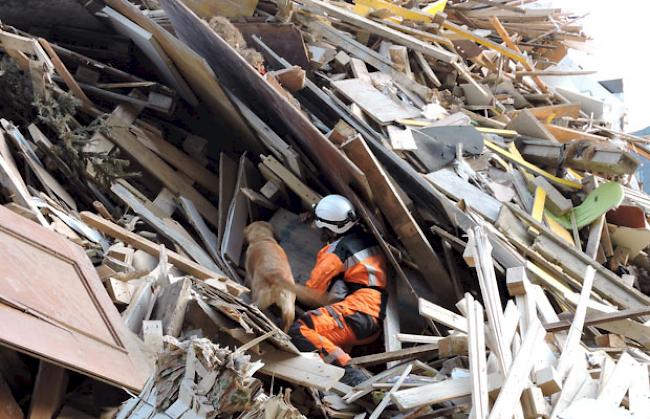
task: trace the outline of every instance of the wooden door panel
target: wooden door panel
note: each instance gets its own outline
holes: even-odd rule
[[[0,343],[110,383],[138,390],[147,378],[148,367],[141,362],[142,356],[112,303],[83,249],[57,234],[0,206]]]

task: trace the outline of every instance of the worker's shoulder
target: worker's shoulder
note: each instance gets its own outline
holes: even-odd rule
[[[361,230],[355,230],[342,237],[337,243],[336,248],[342,252],[348,253],[348,255],[351,255],[365,249],[376,246],[378,244],[374,236]]]

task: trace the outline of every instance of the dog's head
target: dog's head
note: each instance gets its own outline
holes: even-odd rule
[[[248,225],[244,230],[244,236],[247,243],[251,243],[262,240],[271,239],[275,239],[272,226],[270,223],[262,221],[257,221]]]

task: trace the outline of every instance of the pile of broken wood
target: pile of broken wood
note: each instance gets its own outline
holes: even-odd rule
[[[0,417],[188,417],[294,418],[307,417],[642,418],[650,412],[650,289],[648,256],[650,199],[634,175],[650,140],[625,134],[612,104],[619,100],[569,59],[569,50],[587,41],[576,15],[530,2],[495,0],[386,1],[262,0],[227,2],[94,0],[82,3],[90,19],[98,20],[106,32],[14,27],[0,15],[0,93],[0,203]],[[310,210],[321,196],[336,192],[351,199],[390,262],[389,299],[382,340],[353,352],[351,364],[367,370],[371,378],[352,388],[339,382],[344,370],[324,363],[316,354],[300,353],[277,325],[276,311],[262,311],[250,303],[243,264],[245,224],[257,220],[270,220],[299,282],[306,282],[323,239],[310,222]]]

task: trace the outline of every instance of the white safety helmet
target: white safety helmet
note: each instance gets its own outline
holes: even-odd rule
[[[342,234],[346,232],[356,224],[357,220],[356,212],[351,202],[346,198],[340,195],[333,194],[324,197],[314,206],[315,220],[315,225],[319,228],[325,228],[337,234]]]

